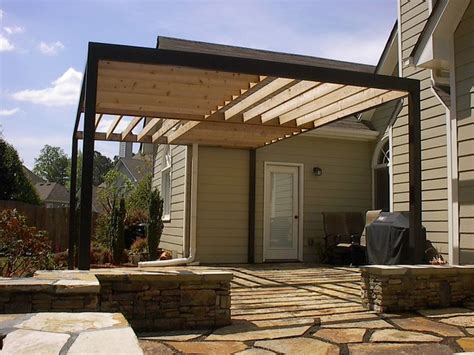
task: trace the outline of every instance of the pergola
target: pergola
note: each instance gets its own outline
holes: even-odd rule
[[[92,174],[94,142],[98,140],[185,145],[194,144],[232,148],[249,149],[255,165],[255,149],[284,140],[343,118],[363,112],[393,100],[408,97],[409,145],[410,246],[414,260],[420,260],[423,250],[421,243],[421,151],[420,128],[420,83],[416,80],[374,74],[371,66],[310,57],[159,37],[156,48],[150,48],[94,43],[89,43],[87,60],[72,140],[72,162],[69,267],[73,268],[74,224],[78,140],[83,139],[83,160],[80,214],[79,269],[90,269],[89,249],[91,232]],[[106,131],[97,131],[103,115],[114,116]],[[254,221],[249,213],[249,234],[253,233]],[[249,211],[254,210],[255,199],[250,196]],[[126,123],[125,128],[119,131],[117,127],[121,121]],[[78,130],[83,117],[83,131]],[[256,190],[251,185],[250,194]],[[253,249],[249,244],[249,255]]]

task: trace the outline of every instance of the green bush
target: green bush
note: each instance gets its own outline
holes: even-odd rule
[[[0,200],[8,200],[21,201],[27,203],[39,205],[41,202],[39,197],[36,191],[26,176],[17,152],[14,147],[0,138]]]
[[[0,263],[1,275],[4,277],[11,277],[15,276],[20,277],[32,275],[37,269],[52,269],[56,268],[51,242],[44,231],[39,231],[34,227],[27,226],[27,218],[15,209],[6,209],[0,212],[0,259],[3,259]]]
[[[154,189],[150,194],[149,211],[149,220],[147,234],[149,254],[149,260],[156,260],[158,257],[157,249],[160,241],[163,228],[162,216],[163,214],[163,199],[161,198],[158,190]]]

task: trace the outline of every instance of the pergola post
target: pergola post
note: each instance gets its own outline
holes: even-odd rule
[[[87,64],[87,70],[85,74],[86,85],[85,90],[84,130],[83,141],[83,156],[82,171],[81,194],[80,222],[79,255],[78,269],[82,270],[90,270],[90,252],[92,225],[92,196],[93,174],[94,145],[95,123],[97,87],[98,61],[91,49],[90,43],[89,45]]]
[[[69,216],[69,228],[68,251],[68,269],[70,270],[74,269],[74,256],[77,243],[76,242],[76,230],[75,226],[76,218],[76,202],[77,180],[77,164],[78,142],[77,138],[75,136],[75,130],[72,139],[71,166],[71,170],[70,174],[71,178],[70,183],[70,193]]]
[[[255,205],[256,183],[256,149],[250,149],[249,152],[249,180],[248,213],[248,263],[255,263]]]
[[[409,139],[409,207],[410,211],[409,220],[410,225],[409,240],[409,244],[412,255],[412,262],[416,264],[423,261],[424,248],[422,236],[422,190],[421,185],[422,181],[421,174],[421,126],[420,103],[420,86],[418,81],[415,89],[410,90],[408,97],[408,117]]]

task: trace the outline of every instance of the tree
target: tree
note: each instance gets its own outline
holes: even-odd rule
[[[114,164],[111,159],[97,151],[94,152],[93,173],[93,185],[98,186],[104,182],[105,176],[109,171],[113,169]],[[82,176],[82,158],[83,156],[81,151],[79,150],[77,160],[77,179],[76,186],[78,190],[81,186]],[[69,165],[68,172],[68,181],[66,185],[69,189],[69,185],[71,174],[71,168]]]
[[[39,197],[36,191],[26,176],[17,152],[14,147],[0,138],[0,200],[11,200],[20,201],[33,204],[40,204],[41,202]]]
[[[105,176],[109,171],[113,169],[114,165],[111,159],[97,151],[94,152],[93,173],[93,184],[96,186],[100,185],[104,180]]]
[[[50,182],[55,182],[60,184],[65,185],[69,175],[69,160],[67,156],[64,152],[60,147],[55,147],[48,145],[46,145],[41,149],[39,157],[35,159],[35,165],[33,170],[36,174]]]

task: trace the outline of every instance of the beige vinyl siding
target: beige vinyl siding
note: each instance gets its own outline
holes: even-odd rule
[[[459,24],[454,36],[455,68],[456,92],[457,99],[456,104],[458,131],[459,206],[460,254],[460,263],[467,264],[474,264],[474,116],[473,112],[474,100],[474,3],[471,1]]]
[[[247,150],[199,147],[199,155],[197,203],[197,247],[196,260],[202,263],[247,263],[248,229],[249,160],[249,151]]]
[[[402,76],[417,79],[421,81],[422,172],[422,197],[423,223],[427,230],[427,238],[431,240],[442,254],[447,254],[448,230],[447,212],[448,208],[447,193],[447,157],[446,110],[430,88],[431,84],[430,70],[408,66],[404,64],[412,50],[424,26],[429,15],[428,2],[421,0],[401,0],[401,32]],[[404,100],[404,105],[393,127],[392,134],[393,189],[394,211],[409,211],[408,158],[408,111],[407,100]]]
[[[171,208],[170,221],[164,222],[164,228],[159,247],[169,250],[174,251],[178,257],[183,257],[183,237],[185,225],[184,216],[186,189],[186,182],[187,146],[175,146],[171,145],[172,164],[171,171]],[[158,145],[156,151],[154,159],[154,171],[153,175],[152,186],[161,189],[161,173],[164,145]]]
[[[373,143],[360,141],[299,136],[257,150],[256,159],[256,262],[263,262],[263,221],[264,199],[264,162],[276,162],[299,163],[304,164],[304,208],[303,219],[304,261],[314,261],[316,254],[316,244],[323,244],[323,228],[321,211],[359,211],[364,212],[372,207],[372,190],[371,163],[373,148]],[[315,166],[319,166],[323,171],[322,176],[315,177],[312,170]]]

